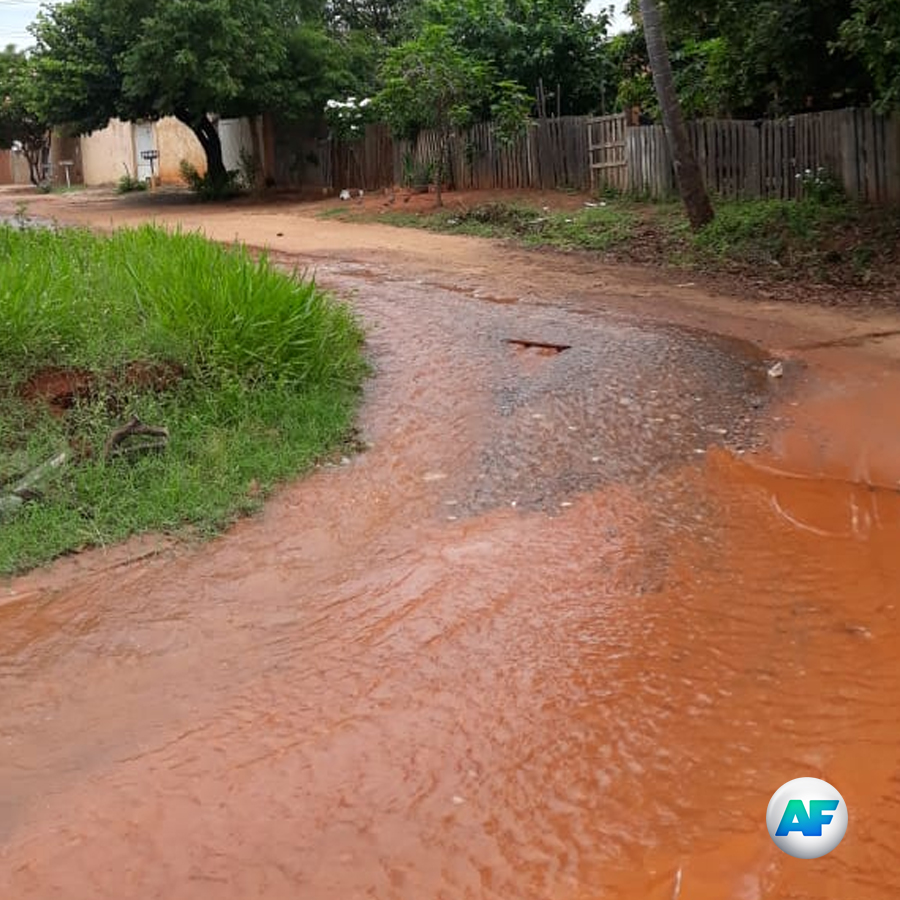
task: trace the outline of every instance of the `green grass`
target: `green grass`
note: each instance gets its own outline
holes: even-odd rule
[[[900,242],[900,212],[869,208],[835,197],[825,201],[813,198],[800,201],[716,201],[716,219],[698,234],[692,233],[680,203],[651,204],[623,198],[573,211],[551,211],[520,203],[490,202],[468,208],[416,213],[395,209],[368,216],[340,208],[328,210],[324,216],[352,221],[366,220],[445,233],[507,239],[531,247],[597,253],[613,260],[746,275],[756,283],[793,281],[797,284],[893,288],[900,280],[898,249]]]
[[[241,515],[253,510],[277,482],[297,475],[348,439],[364,373],[361,329],[348,309],[307,279],[285,275],[239,248],[224,248],[192,235],[171,235],[148,227],[103,238],[84,232],[0,227],[0,478],[0,494],[24,474],[66,448],[74,448],[74,459],[40,487],[42,496],[0,519],[0,574],[16,573],[85,546],[109,544],[137,533],[155,531],[214,534]],[[47,404],[23,396],[28,380],[52,367],[93,372],[94,386],[62,417],[52,415]],[[164,451],[106,460],[103,449],[111,430],[133,417],[168,429],[171,438]],[[169,375],[161,386],[130,382],[124,375],[134,363],[164,365]]]
[[[570,212],[547,211],[520,204],[492,202],[461,210],[446,209],[424,214],[391,211],[378,215],[376,219],[396,226],[420,228],[432,231],[474,236],[512,239],[531,247],[551,247],[563,250],[578,250],[605,251],[630,239],[636,219],[629,210],[598,206]],[[330,218],[341,218],[339,208],[322,214]]]

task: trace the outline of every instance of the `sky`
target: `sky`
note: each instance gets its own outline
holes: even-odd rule
[[[0,48],[12,43],[20,47],[25,47],[31,45],[31,38],[25,28],[33,20],[41,4],[41,0],[0,0]],[[619,12],[624,6],[624,0],[589,0],[588,9],[594,11],[613,2],[617,9],[617,13],[613,26],[613,32],[628,29],[631,20]]]

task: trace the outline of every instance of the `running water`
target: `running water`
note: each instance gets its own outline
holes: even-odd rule
[[[766,378],[766,361],[747,344],[559,308],[482,302],[433,287],[397,282],[367,287],[356,303],[367,323],[376,370],[363,415],[369,452],[283,490],[264,512],[212,544],[189,550],[150,540],[76,558],[14,582],[0,594],[0,896],[14,900],[253,900],[645,898],[894,898],[900,891],[897,737],[900,508],[886,443],[875,441],[861,468],[851,398],[831,397],[801,407],[806,420],[782,429],[772,456],[757,457],[763,408],[792,409],[786,386]],[[779,784],[805,774],[834,782],[849,804],[851,825],[838,852],[811,863],[781,855],[764,830],[765,804]],[[847,445],[815,429],[827,418]]]

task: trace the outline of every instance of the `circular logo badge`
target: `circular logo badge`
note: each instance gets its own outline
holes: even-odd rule
[[[777,846],[790,856],[802,859],[815,859],[830,853],[839,845],[846,832],[848,824],[847,806],[840,793],[830,784],[817,778],[805,777],[787,782],[776,791],[769,802],[766,815],[766,824],[770,835]]]

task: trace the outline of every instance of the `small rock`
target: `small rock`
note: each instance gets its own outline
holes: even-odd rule
[[[784,368],[783,363],[779,362],[768,369],[768,374],[769,378],[776,379],[783,377],[784,373]]]
[[[461,805],[466,802],[464,798],[458,795],[453,795],[452,801],[454,805]]]

